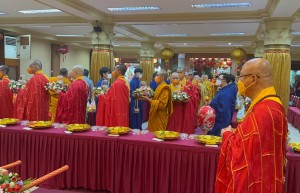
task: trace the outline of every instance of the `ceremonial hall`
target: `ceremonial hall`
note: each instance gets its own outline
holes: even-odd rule
[[[300,193],[300,0],[185,0],[146,1],[142,0],[0,0],[0,192],[67,193],[269,193]]]

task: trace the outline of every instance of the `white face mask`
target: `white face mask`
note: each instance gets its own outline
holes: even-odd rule
[[[216,81],[216,85],[219,86],[221,85],[221,80],[217,79]]]
[[[142,78],[143,74],[139,74],[138,78]]]
[[[107,78],[110,79],[112,78],[112,75],[111,74],[107,74]]]

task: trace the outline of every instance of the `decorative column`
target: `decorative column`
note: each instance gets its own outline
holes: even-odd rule
[[[271,63],[273,71],[273,79],[275,88],[277,93],[280,97],[286,112],[287,112],[289,99],[290,87],[290,74],[291,66],[290,47],[292,39],[291,26],[293,22],[292,18],[269,18],[264,20],[265,25],[264,40],[265,52],[264,50],[263,58],[267,59]]]
[[[112,41],[114,36],[113,31],[113,25],[101,25],[103,26],[96,25],[94,28],[93,32],[91,32],[91,39],[93,47],[91,59],[91,66],[90,68],[91,74],[90,76],[94,83],[95,84],[99,81],[100,77],[99,70],[103,67],[107,67],[111,69],[115,68],[114,67],[114,61],[113,50]]]
[[[264,41],[262,40],[258,40],[255,42],[254,53],[254,57],[257,58],[262,58],[265,50],[264,43]]]
[[[155,55],[154,46],[154,42],[142,42],[141,45],[141,49],[139,53],[140,55],[140,67],[141,67],[143,71],[143,75],[142,80],[144,81],[149,85],[153,75],[154,71],[154,62],[153,60]]]

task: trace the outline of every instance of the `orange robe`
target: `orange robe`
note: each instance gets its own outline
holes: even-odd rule
[[[8,77],[9,76],[4,76],[0,82],[0,107],[1,105],[0,112],[0,118],[13,118],[13,91],[8,88],[8,85],[10,81]]]
[[[216,193],[282,193],[284,184],[284,165],[286,150],[287,122],[283,107],[279,99],[274,97],[266,98],[259,103],[259,99],[262,99],[270,93],[276,94],[274,87],[269,87],[262,92],[253,102],[252,105],[258,103],[251,107],[242,123],[238,127],[236,132],[224,132],[218,167],[216,183]]]
[[[55,120],[55,122],[59,123],[70,124],[83,124],[85,123],[86,111],[87,103],[89,92],[89,88],[85,81],[84,82],[83,76],[79,76],[81,77],[78,77],[73,81],[68,89],[65,93],[61,92],[59,94],[57,109]]]
[[[128,82],[125,80],[123,76],[121,76],[115,81],[109,89],[106,95],[104,97],[103,94],[99,100],[99,102],[97,112],[96,125],[107,126],[120,126],[129,127],[129,91],[130,91]]]
[[[165,83],[159,84],[155,91],[154,97],[150,102],[150,108],[148,124],[148,129],[153,132],[156,131],[166,130],[169,116],[171,115],[173,111],[172,96],[171,90],[169,86]]]
[[[49,120],[49,99],[50,97],[48,92],[45,88],[45,85],[49,82],[48,78],[42,71],[38,71],[26,84],[24,89],[20,90],[20,94],[19,92],[16,106],[17,104],[17,108],[16,115],[17,113],[17,118],[21,120],[38,121],[45,121]]]
[[[51,122],[54,122],[56,114],[58,101],[58,94],[56,94],[53,90],[49,90],[49,93],[51,97],[50,98],[50,107],[49,105],[51,116]],[[69,86],[71,83],[69,79],[64,77],[60,78],[56,77],[50,77],[49,80],[49,82],[56,82],[60,80],[65,84]]]

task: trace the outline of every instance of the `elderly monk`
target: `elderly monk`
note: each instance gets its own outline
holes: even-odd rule
[[[49,78],[49,82],[60,82],[68,86],[71,84],[70,80],[68,78],[68,70],[66,68],[62,68],[61,67],[59,76],[55,77],[51,77]],[[50,100],[50,105],[51,121],[54,122],[56,114],[58,101],[58,95],[55,91],[51,90],[49,90],[49,93],[51,97]]]
[[[102,99],[98,104],[97,117],[96,121],[96,125],[107,126],[120,126],[129,127],[129,106],[130,88],[129,84],[124,77],[127,70],[126,65],[120,64],[115,67],[113,73],[112,71],[112,76],[116,79],[107,93],[104,98],[104,103]]]
[[[167,130],[176,131],[182,133],[183,131],[184,116],[186,104],[187,103],[178,101],[173,101],[173,112],[170,116],[168,121]],[[170,86],[171,90],[172,93],[176,92],[181,91],[181,89],[179,73],[175,72],[171,74],[171,82]]]
[[[230,126],[222,130],[223,138],[217,173],[216,188],[216,193],[244,193],[248,192],[255,193],[279,193],[283,192],[284,180],[284,174],[286,147],[287,122],[282,104],[273,87],[272,74],[272,67],[268,61],[260,58],[256,58],[245,63],[241,70],[238,82],[238,91],[241,95],[246,96],[252,99],[252,103],[249,108],[244,119],[235,132]]]
[[[17,118],[21,120],[38,121],[45,121],[49,120],[49,100],[50,96],[48,92],[45,88],[45,86],[49,81],[48,77],[43,73],[42,68],[42,62],[39,60],[34,60],[29,66],[27,70],[29,74],[34,74],[26,84],[25,88],[18,93],[17,102],[17,108],[16,110]]]
[[[89,92],[89,88],[86,82],[85,82],[83,74],[84,74],[84,70],[82,66],[80,65],[75,65],[72,69],[71,73],[69,75],[70,78],[74,80],[71,84],[67,91],[64,93],[60,91],[58,91],[59,96],[58,101],[57,110],[55,120],[55,122],[59,123],[70,124],[81,124],[85,123],[86,109]]]
[[[12,118],[13,116],[13,91],[9,89],[8,84],[9,86],[10,80],[8,76],[9,68],[7,65],[1,65],[0,68],[0,102],[1,106],[0,111],[0,118]]]
[[[187,81],[185,76],[184,71],[183,69],[178,69],[177,71],[179,74],[180,79],[180,83],[182,86],[186,86]]]
[[[153,132],[155,131],[166,130],[169,116],[172,114],[173,110],[172,99],[172,95],[170,87],[165,82],[168,76],[168,74],[165,70],[161,70],[157,75],[155,78],[155,82],[159,85],[158,86],[155,91],[154,98],[150,100],[148,97],[142,97],[142,99],[149,101],[150,101],[150,109],[148,123],[148,129]]]

